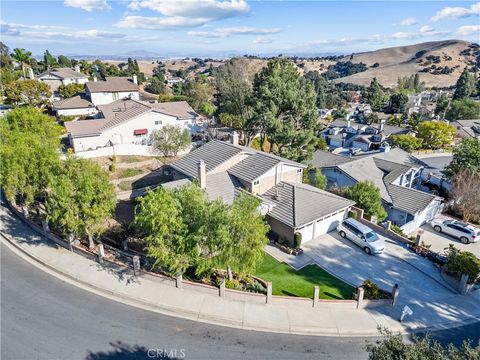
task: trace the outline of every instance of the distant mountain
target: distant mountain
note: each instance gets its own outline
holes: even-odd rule
[[[363,85],[368,85],[375,76],[384,87],[394,87],[397,83],[397,78],[419,73],[420,80],[425,82],[427,87],[448,87],[454,85],[465,67],[476,68],[480,65],[480,48],[478,44],[457,40],[446,40],[442,41],[429,42],[406,46],[395,47],[360,53],[355,53],[342,59],[342,61],[350,61],[354,63],[364,63],[369,69],[346,77],[335,79],[334,82],[342,82]]]

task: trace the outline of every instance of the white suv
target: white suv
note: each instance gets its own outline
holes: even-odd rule
[[[459,221],[453,220],[449,220],[435,219],[431,221],[431,225],[435,231],[447,234],[459,239],[462,243],[466,244],[476,242],[480,240],[480,230],[471,225]]]

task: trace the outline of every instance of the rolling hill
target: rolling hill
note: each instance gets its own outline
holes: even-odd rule
[[[346,77],[335,79],[334,82],[342,82],[363,85],[368,85],[375,76],[383,86],[391,88],[395,86],[398,78],[418,73],[421,80],[425,82],[427,87],[446,87],[454,85],[465,66],[474,67],[480,54],[479,44],[473,44],[465,41],[455,40],[446,40],[444,41],[429,42],[406,46],[387,48],[374,51],[353,54],[341,61],[350,61],[354,63],[364,63],[369,69]]]

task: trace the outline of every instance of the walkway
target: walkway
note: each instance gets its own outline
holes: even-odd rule
[[[159,313],[220,325],[263,331],[315,335],[358,336],[378,335],[377,328],[380,324],[396,331],[409,331],[419,328],[443,328],[462,325],[480,319],[479,294],[468,297],[452,295],[445,299],[424,305],[421,312],[416,309],[413,317],[402,326],[397,320],[402,308],[385,307],[373,309],[354,309],[338,303],[321,303],[319,307],[303,306],[296,301],[286,301],[279,299],[270,305],[245,299],[221,298],[213,294],[172,287],[171,282],[154,280],[149,277],[136,277],[128,270],[102,266],[97,263],[58,247],[37,234],[4,207],[0,207],[0,230],[3,235],[1,241],[24,258],[49,273],[84,289],[123,303]]]

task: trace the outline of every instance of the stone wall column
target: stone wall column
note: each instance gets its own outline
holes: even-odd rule
[[[271,304],[272,302],[272,284],[271,282],[267,282],[267,289],[266,302],[267,304]]]
[[[468,281],[469,275],[465,273],[464,273],[461,278],[459,286],[459,290],[460,294],[465,295],[467,294],[468,290]]]
[[[358,289],[357,287],[357,308],[362,308],[363,304],[364,296],[364,289],[363,287],[359,287]]]
[[[100,264],[103,264],[104,260],[105,253],[104,250],[104,245],[100,243],[98,246],[98,259]]]
[[[219,292],[219,296],[223,298],[225,297],[225,278],[222,278],[221,283],[220,281]]]
[[[313,303],[313,307],[317,307],[319,302],[319,295],[320,291],[319,286],[314,286],[314,292]]]
[[[176,287],[180,289],[182,289],[182,285],[183,279],[182,273],[177,273],[176,278]]]
[[[393,288],[392,289],[392,307],[395,307],[397,303],[400,291],[398,285],[399,284],[395,284]]]

